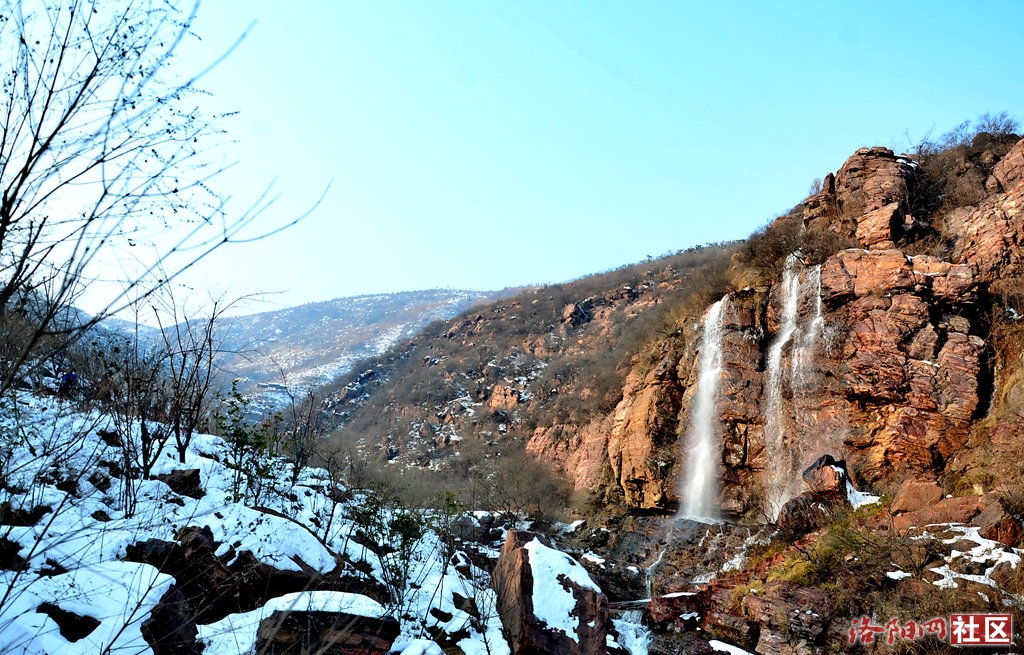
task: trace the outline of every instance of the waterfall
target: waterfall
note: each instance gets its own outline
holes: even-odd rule
[[[781,285],[782,312],[779,330],[768,352],[765,374],[767,390],[765,436],[766,457],[769,469],[767,495],[767,509],[772,520],[776,518],[786,498],[789,481],[794,467],[792,450],[788,448],[785,440],[786,416],[782,393],[783,389],[783,352],[798,330],[797,324],[800,286],[797,258],[790,256],[787,260]]]
[[[684,480],[682,517],[699,520],[715,520],[717,516],[717,506],[719,465],[721,446],[721,432],[717,414],[717,407],[723,363],[722,350],[723,317],[728,295],[711,306],[704,319],[702,342],[700,347],[699,374],[691,412],[691,419],[687,442],[689,446],[689,456],[687,474]]]
[[[812,294],[813,314],[802,331],[793,359],[793,377],[796,385],[804,391],[813,385],[814,362],[818,343],[821,338],[824,320],[823,313],[823,304],[821,298],[821,268],[819,264],[808,273],[806,282],[799,291],[800,295]]]
[[[643,625],[643,610],[621,611],[620,618],[612,619],[613,626],[618,633],[620,645],[632,655],[647,655],[649,651],[649,646],[652,640],[650,629]]]
[[[653,599],[653,583],[654,571],[661,563],[668,548],[668,544],[666,543],[662,545],[662,546],[656,559],[645,569],[647,597],[649,599]]]

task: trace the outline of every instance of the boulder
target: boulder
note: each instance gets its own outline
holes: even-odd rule
[[[232,547],[221,558],[216,555],[218,546],[209,527],[187,527],[179,531],[177,543],[151,539],[126,546],[125,560],[134,562],[150,564],[163,573],[173,576],[197,623],[209,623],[217,621],[230,614],[251,611],[265,604],[267,599],[290,593],[307,590],[357,591],[370,595],[376,592],[365,583],[339,575],[324,576],[314,570],[303,566],[301,571],[281,570],[259,561],[250,551],[237,551]]]
[[[176,585],[172,585],[164,595],[145,621],[140,626],[143,637],[153,650],[154,655],[198,655],[203,651],[197,641],[198,631],[195,618],[185,597]]]
[[[492,575],[492,585],[496,592],[498,609],[513,655],[603,655],[608,652],[606,640],[609,618],[608,600],[579,564],[567,555],[553,549],[544,537],[530,532],[510,530]]]
[[[563,324],[571,328],[575,328],[588,322],[591,320],[591,315],[584,306],[579,303],[571,303],[564,306],[561,315],[561,320]]]
[[[580,563],[587,571],[590,576],[608,597],[610,602],[617,602],[632,601],[647,597],[647,576],[639,567],[607,558],[600,558],[584,554],[580,559]]]
[[[46,615],[57,624],[61,636],[69,642],[77,642],[86,637],[94,631],[101,625],[101,621],[93,617],[79,614],[64,609],[52,603],[45,602],[36,607],[36,612]]]
[[[391,616],[369,617],[342,612],[293,610],[289,611],[275,611],[259,624],[254,652],[270,655],[284,655],[294,653],[315,653],[323,655],[386,655],[401,631],[399,622]]]
[[[205,493],[203,489],[199,469],[187,469],[183,470],[175,470],[168,473],[155,475],[154,478],[167,484],[175,493],[196,499],[200,499]]]
[[[829,523],[842,512],[849,509],[850,505],[845,495],[836,493],[822,494],[811,492],[805,492],[789,500],[783,506],[776,520],[776,524],[779,528],[798,534],[805,534],[820,528]]]
[[[1024,530],[1019,522],[1008,513],[1000,500],[990,496],[986,496],[987,504],[981,513],[971,519],[971,525],[980,527],[979,533],[982,537],[996,541],[1012,547],[1019,545],[1024,535]]]
[[[808,486],[811,492],[818,494],[835,494],[846,495],[846,486],[849,479],[845,467],[845,462],[837,462],[830,454],[824,454],[803,472],[802,479]]]
[[[931,507],[942,499],[943,493],[941,488],[933,479],[908,479],[902,483],[890,507],[890,511],[893,515]]]
[[[697,626],[705,610],[706,599],[702,593],[693,591],[680,591],[652,597],[648,610],[651,621],[655,624],[673,624],[680,627],[689,626]]]

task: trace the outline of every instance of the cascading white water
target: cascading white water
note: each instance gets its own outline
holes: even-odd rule
[[[821,338],[824,320],[823,313],[823,305],[821,297],[821,268],[819,264],[808,273],[805,283],[800,286],[799,293],[801,297],[809,293],[812,297],[812,315],[810,319],[801,331],[797,347],[794,353],[793,362],[793,376],[795,385],[805,390],[814,383],[814,364],[818,343]]]
[[[722,349],[723,317],[729,296],[725,296],[709,308],[704,320],[699,365],[699,375],[691,412],[691,419],[687,442],[689,447],[687,474],[683,481],[682,495],[684,502],[680,516],[696,520],[716,520],[718,515],[717,506],[721,431],[717,413],[717,407],[723,364]]]
[[[655,569],[660,565],[668,548],[668,544],[666,542],[661,548],[656,559],[645,569],[647,598],[652,600],[653,596],[653,582]]]
[[[619,643],[632,655],[647,655],[652,638],[650,630],[643,624],[643,610],[630,610],[621,612],[620,617],[612,620],[614,626],[619,636]]]
[[[793,467],[793,453],[787,447],[785,440],[786,421],[783,400],[783,351],[797,332],[797,323],[800,285],[799,281],[798,260],[791,255],[787,260],[781,285],[782,312],[779,330],[769,349],[765,368],[766,390],[765,442],[767,463],[769,468],[767,495],[768,510],[772,519],[776,518],[784,502]]]

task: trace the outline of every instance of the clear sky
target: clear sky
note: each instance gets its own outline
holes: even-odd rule
[[[259,243],[224,248],[185,277],[192,283],[237,292],[280,291],[273,304],[290,305],[351,295],[439,287],[482,289],[562,281],[693,245],[742,237],[804,198],[813,179],[835,170],[858,146],[883,145],[899,149],[989,111],[1024,118],[1020,26],[1024,24],[1024,2],[558,2],[456,1],[206,0],[194,28],[203,41],[189,44],[176,64],[187,74],[200,69],[252,25],[241,44],[199,84],[210,93],[208,111],[238,110],[224,125],[236,141],[224,155],[239,164],[215,183],[239,211],[273,179],[281,195],[263,226],[301,214],[334,181],[321,206],[300,225]]]

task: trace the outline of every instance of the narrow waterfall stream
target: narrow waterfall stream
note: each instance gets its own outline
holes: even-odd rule
[[[785,502],[791,474],[794,467],[791,449],[787,448],[785,436],[787,426],[786,413],[783,401],[783,351],[798,331],[799,281],[799,261],[791,255],[787,260],[781,286],[782,311],[779,330],[769,349],[765,369],[766,393],[765,442],[768,467],[766,490],[769,516],[774,521]]]
[[[723,316],[728,300],[726,296],[711,306],[704,319],[702,341],[700,349],[699,375],[691,413],[691,420],[687,441],[689,457],[686,475],[682,481],[681,497],[685,499],[679,515],[684,518],[711,521],[718,519],[718,495],[721,442],[721,430],[717,413],[717,408],[723,363],[722,350]]]

